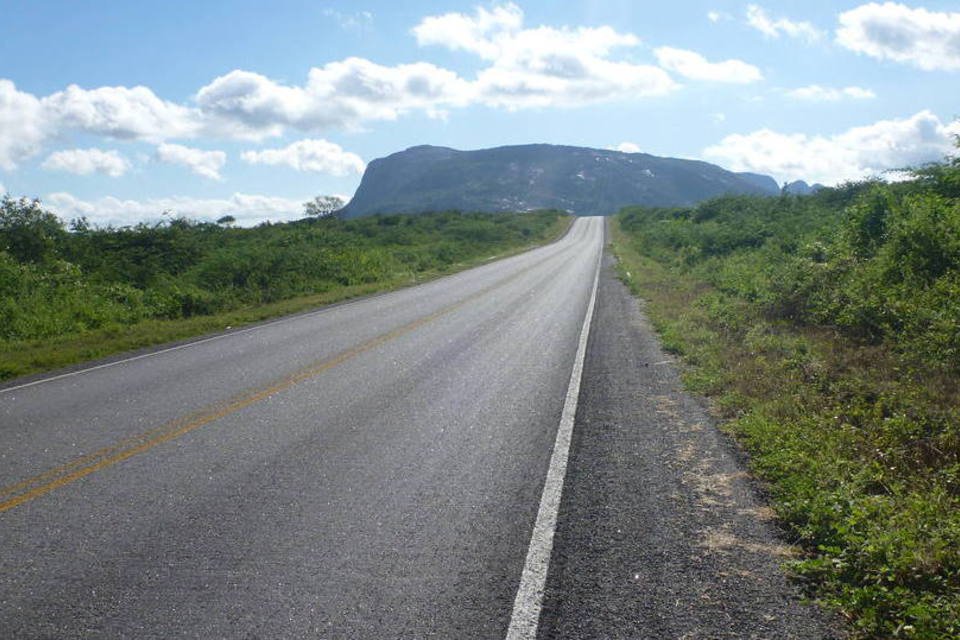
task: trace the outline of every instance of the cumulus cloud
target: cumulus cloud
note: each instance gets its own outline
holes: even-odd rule
[[[194,110],[159,98],[148,87],[102,87],[90,90],[83,89],[76,85],[70,85],[63,91],[57,92],[42,99],[45,116],[59,130],[72,130],[122,140],[141,140],[156,142],[167,138],[196,136],[200,130],[199,114]]]
[[[455,73],[425,62],[385,67],[361,58],[349,58],[312,69],[304,86],[288,86],[252,72],[236,70],[215,79],[196,93],[194,106],[188,107],[161,99],[146,87],[103,87],[87,90],[74,85],[42,98],[18,90],[10,80],[0,80],[0,169],[14,170],[20,162],[39,153],[48,142],[77,133],[113,139],[161,144],[172,139],[195,139],[199,137],[254,139],[280,135],[288,128],[309,131],[331,128],[357,128],[367,121],[392,120],[409,111],[420,110],[432,116],[442,116],[443,108],[469,104],[474,87]],[[218,172],[209,155],[200,164],[180,153],[177,157],[197,172],[211,177]]]
[[[215,180],[221,180],[220,170],[226,162],[226,154],[220,150],[208,151],[170,143],[162,143],[157,148],[157,157],[161,162],[186,166],[193,173],[200,176]]]
[[[817,102],[833,102],[845,99],[855,99],[859,100],[876,98],[876,94],[871,90],[855,86],[850,86],[841,88],[825,87],[815,84],[787,91],[787,95],[796,99]]]
[[[31,94],[17,90],[13,82],[0,78],[0,144],[0,168],[9,171],[15,169],[20,161],[39,153],[45,141],[51,133],[50,127],[44,116],[41,101]]]
[[[158,141],[171,137],[190,137],[198,135],[203,127],[201,114],[196,110],[162,100],[146,87],[102,87],[88,91],[72,84],[63,90],[41,98],[17,90],[12,81],[0,79],[0,159],[0,168],[7,170],[15,169],[18,163],[35,155],[52,139],[72,132],[120,140]]]
[[[814,42],[822,37],[822,33],[810,23],[805,21],[795,21],[785,18],[772,19],[763,8],[757,5],[748,5],[746,13],[747,24],[770,38],[778,38],[783,35],[808,42]]]
[[[303,203],[310,198],[294,199],[272,196],[236,193],[227,198],[198,198],[177,196],[139,200],[133,199],[121,199],[110,196],[85,201],[66,192],[48,194],[44,200],[45,206],[65,220],[85,216],[94,224],[119,226],[136,224],[143,221],[157,221],[165,211],[193,219],[213,221],[224,215],[233,215],[241,226],[249,226],[265,221],[279,221],[303,218]]]
[[[384,66],[363,58],[351,57],[312,68],[303,83],[286,83],[249,70],[235,69],[210,81],[183,104],[163,99],[146,86],[83,88],[75,84],[43,97],[19,91],[9,79],[0,82],[0,169],[13,170],[21,162],[41,152],[52,140],[63,141],[76,134],[161,145],[203,138],[261,140],[286,134],[290,129],[310,134],[329,129],[360,129],[368,122],[393,120],[413,111],[442,119],[453,109],[479,104],[495,108],[572,107],[612,100],[631,100],[666,94],[679,87],[666,70],[653,64],[640,64],[614,54],[641,44],[637,36],[608,27],[525,26],[523,11],[513,3],[478,8],[472,13],[449,13],[425,17],[412,31],[418,43],[467,52],[482,62],[474,76],[468,79],[451,70],[426,62]],[[691,57],[670,64],[690,76],[737,81],[760,73],[739,60],[714,63]],[[216,177],[222,164],[214,152],[187,151],[187,147],[167,146],[162,156],[166,161],[183,163],[201,176]],[[368,20],[364,13],[348,15],[331,12],[328,17],[353,23]]]
[[[747,134],[736,134],[725,137],[719,144],[706,148],[703,153],[705,158],[718,162],[735,171],[748,171],[771,174],[779,180],[801,179],[829,184],[878,174],[884,171],[936,161],[953,151],[952,136],[960,133],[960,122],[945,124],[932,112],[926,110],[904,119],[883,120],[866,126],[856,127],[832,136],[781,133],[766,128]]]
[[[612,59],[611,54],[615,49],[637,46],[640,42],[636,35],[618,32],[609,26],[576,28],[539,26],[535,28],[524,28],[524,14],[518,6],[509,2],[491,9],[479,8],[472,14],[452,13],[424,18],[412,31],[420,45],[437,45],[474,54],[487,63],[471,84],[473,100],[492,106],[513,109],[553,106],[575,106],[614,99],[664,95],[678,85],[659,67]]]
[[[487,9],[479,6],[472,16],[460,13],[449,13],[437,16],[427,16],[412,31],[420,45],[440,45],[453,50],[463,50],[477,54],[486,59],[495,59],[500,53],[500,48],[496,40],[502,40],[504,35],[520,31],[524,20],[523,11],[515,4],[510,3]]]
[[[115,150],[106,151],[96,148],[74,149],[57,151],[49,155],[41,166],[47,170],[58,170],[80,175],[88,175],[94,173],[98,173],[113,177],[120,177],[129,170],[130,164],[128,160]]]
[[[874,3],[865,4],[843,13],[839,17],[840,26],[836,34],[836,40],[844,48],[876,58],[910,64],[924,70],[945,70],[950,71],[960,69],[960,12],[935,12],[891,2],[882,4]]]
[[[637,153],[641,152],[641,148],[637,144],[630,142],[622,142],[615,146],[610,149],[626,153]]]
[[[214,125],[218,130],[240,137],[262,137],[280,134],[286,126],[304,131],[356,127],[365,121],[378,120],[393,120],[407,111],[419,109],[429,112],[445,105],[463,104],[468,100],[469,84],[451,71],[424,62],[391,66],[383,66],[361,58],[352,57],[310,70],[306,84],[302,86],[283,85],[262,75],[247,71],[236,70],[217,78],[197,92],[196,101],[205,114],[214,119]]]
[[[740,60],[732,59],[721,62],[711,63],[701,55],[692,51],[669,47],[659,47],[654,52],[660,65],[666,69],[693,80],[700,80],[742,84],[754,82],[762,79],[762,74],[758,68]]]
[[[320,173],[343,176],[353,173],[362,174],[366,165],[359,156],[351,152],[344,151],[339,145],[322,139],[305,139],[293,143],[283,148],[258,151],[244,151],[241,156],[244,161],[253,164],[286,165],[299,171]]]

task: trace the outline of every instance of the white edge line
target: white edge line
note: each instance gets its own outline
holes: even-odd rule
[[[165,353],[196,346],[201,344],[258,330],[274,324],[277,324],[317,314],[330,309],[320,309],[315,311],[298,314],[262,323],[255,326],[236,330],[205,338],[195,340],[182,344],[135,356],[129,357],[60,374],[35,380],[27,383],[0,389],[0,394],[5,393],[78,375],[150,357],[161,355]]]
[[[0,389],[0,394],[6,393],[54,381],[159,355],[178,350],[192,347],[205,343],[259,330],[274,325],[293,321],[367,302],[373,299],[387,297],[403,291],[407,288],[389,290],[340,303],[333,303],[311,311],[298,313],[263,322],[252,326],[209,337],[190,341],[186,343],[134,356],[83,368],[68,372],[38,379],[25,383]],[[526,255],[558,243],[566,238],[569,233],[569,228],[563,237],[547,245],[542,245],[502,259],[477,265],[474,269],[500,263],[513,258]],[[425,285],[461,275],[472,269],[468,269],[413,286]]]
[[[507,633],[506,640],[532,640],[536,638],[559,508],[561,499],[578,401],[586,349],[596,300],[603,248],[601,243],[590,300],[580,334],[578,346],[552,454],[530,543],[515,600]]]

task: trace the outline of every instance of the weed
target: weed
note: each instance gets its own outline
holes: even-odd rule
[[[937,183],[954,179],[957,166],[900,185],[847,185],[808,197],[766,198],[723,198],[686,210],[626,208],[614,221],[614,243],[623,277],[638,296],[667,349],[682,356],[690,388],[711,396],[724,424],[748,452],[752,471],[766,483],[778,518],[806,553],[790,566],[819,600],[844,614],[859,638],[960,638],[960,345],[960,241],[960,206]]]

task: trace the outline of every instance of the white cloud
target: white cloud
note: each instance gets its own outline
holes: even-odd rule
[[[115,150],[106,151],[96,148],[87,149],[73,149],[57,151],[49,155],[41,166],[47,170],[58,170],[80,175],[88,175],[94,173],[98,173],[114,177],[120,177],[129,170],[130,164],[128,160]]]
[[[923,70],[960,70],[960,12],[934,12],[921,8],[912,8],[898,3],[888,2],[883,4],[875,3],[865,4],[843,13],[839,17],[840,26],[836,35],[837,42],[850,50],[876,58],[911,64]]]
[[[43,110],[40,100],[28,93],[18,91],[13,82],[0,78],[0,133],[0,169],[14,170],[19,162],[36,154],[41,150],[44,142],[51,133],[50,128],[43,115]]]
[[[521,29],[524,17],[523,11],[516,4],[508,3],[488,10],[482,7],[477,8],[473,16],[457,13],[451,13],[424,18],[412,31],[420,45],[441,45],[453,50],[462,50],[475,53],[486,59],[495,59],[501,51],[495,39],[502,39],[503,34],[515,33]]]
[[[0,79],[0,169],[12,170],[56,139],[61,142],[76,134],[157,144],[204,138],[260,140],[285,134],[289,129],[310,133],[331,129],[359,129],[369,122],[393,120],[413,111],[444,119],[451,109],[480,104],[494,108],[571,107],[612,100],[632,100],[669,93],[679,86],[663,68],[650,64],[640,64],[615,56],[614,52],[641,44],[634,34],[618,32],[611,27],[525,27],[523,11],[512,3],[477,9],[471,14],[451,13],[425,17],[412,31],[420,45],[437,45],[474,54],[483,62],[475,77],[467,79],[453,71],[425,62],[388,66],[354,56],[311,69],[304,83],[285,83],[251,71],[236,69],[216,78],[198,90],[189,103],[177,103],[159,97],[147,86],[110,86],[88,89],[73,85],[44,97],[18,91],[12,81]],[[201,175],[213,177],[220,172],[211,155],[201,161],[177,157]],[[364,13],[343,14],[330,10],[329,17],[349,23],[361,23],[371,17]],[[735,75],[730,61],[711,65],[704,61],[712,75]]]
[[[626,153],[641,153],[641,148],[637,144],[630,142],[622,142],[615,146],[610,149]]]
[[[303,218],[303,203],[310,199],[306,197],[295,199],[271,196],[236,193],[227,198],[211,198],[207,199],[179,196],[139,200],[118,198],[110,196],[89,200],[82,200],[68,193],[51,193],[44,200],[44,205],[65,220],[85,216],[94,224],[119,226],[136,224],[140,222],[160,220],[163,213],[168,212],[194,219],[212,221],[224,215],[233,215],[241,226],[249,226],[265,221],[279,221]]]
[[[10,80],[0,80],[0,168],[13,171],[19,162],[39,153],[47,142],[76,133],[120,140],[143,141],[160,144],[172,139],[195,139],[199,137],[254,139],[280,135],[288,128],[310,131],[328,128],[357,128],[367,121],[390,120],[415,109],[440,118],[444,108],[469,104],[474,87],[453,72],[428,63],[383,66],[360,58],[349,58],[312,69],[304,86],[286,86],[254,72],[235,70],[202,87],[195,96],[196,107],[189,107],[163,100],[146,87],[102,87],[89,90],[73,85],[43,98],[19,91]],[[209,159],[202,167],[203,175],[213,176]]]
[[[322,139],[305,139],[293,143],[283,148],[258,151],[246,151],[242,153],[242,160],[252,164],[287,165],[299,171],[312,172],[343,176],[353,173],[362,174],[366,165],[359,156],[351,152],[344,151],[339,145]]]
[[[510,109],[555,106],[575,106],[608,100],[662,95],[671,91],[677,86],[667,73],[657,67],[610,59],[614,49],[637,46],[640,42],[636,35],[618,32],[609,26],[585,28],[549,27],[523,28],[524,14],[514,3],[495,6],[489,10],[480,7],[471,15],[452,13],[424,18],[412,31],[420,45],[438,45],[475,54],[488,63],[478,74],[467,95],[472,101]]]
[[[908,118],[879,121],[866,126],[856,127],[832,136],[781,133],[766,128],[747,134],[736,134],[725,137],[719,144],[706,148],[703,153],[704,157],[720,163],[733,171],[750,171],[770,174],[779,180],[803,180],[828,184],[875,175],[887,170],[917,165],[941,159],[953,151],[952,136],[960,132],[960,122],[945,124],[930,111],[922,111]]]
[[[871,90],[855,86],[850,86],[841,88],[825,87],[815,84],[787,91],[787,95],[796,99],[815,102],[833,102],[845,99],[855,99],[859,100],[876,98],[876,94]]]
[[[805,21],[794,21],[786,18],[772,19],[763,8],[757,5],[749,5],[746,12],[747,24],[771,38],[778,38],[782,35],[813,43],[822,37],[822,33],[810,23]]]
[[[707,17],[710,22],[715,23],[726,20],[731,19],[728,13],[712,10],[707,12]]]
[[[701,55],[692,51],[669,47],[661,47],[656,49],[654,53],[660,65],[669,70],[693,80],[700,80],[744,84],[762,80],[762,74],[758,68],[740,60],[732,59],[721,62],[711,63]]]
[[[374,120],[392,120],[402,113],[417,108],[428,112],[440,105],[463,105],[469,100],[470,85],[451,71],[425,62],[398,65],[391,67],[380,65],[364,59],[352,57],[312,69],[309,74],[307,90],[320,107],[320,100],[337,106],[337,113],[348,113],[354,109],[358,118]]]
[[[307,96],[302,88],[281,86],[263,75],[241,70],[234,70],[223,76],[218,77],[198,91],[195,97],[202,110],[214,119],[216,131],[231,137],[256,138],[281,135],[284,127],[298,122],[307,108]]]
[[[310,70],[305,86],[282,85],[262,75],[246,71],[236,70],[217,78],[197,92],[196,100],[205,114],[211,117],[219,131],[238,137],[259,137],[279,135],[286,126],[305,131],[314,131],[329,128],[351,128],[371,120],[393,120],[405,112],[418,109],[429,112],[444,105],[465,104],[470,86],[453,72],[428,63],[405,64],[392,67],[380,65],[361,58],[349,58]]]
[[[210,179],[221,180],[220,170],[226,162],[226,154],[220,150],[208,151],[170,143],[162,143],[157,148],[157,157],[161,162],[186,166],[195,174]]]
[[[479,82],[483,102],[488,105],[512,110],[534,107],[574,107],[605,101],[663,95],[678,87],[671,78],[662,70],[652,66],[598,60],[591,62],[589,70],[583,69],[579,77],[566,77],[521,69],[514,69],[495,66],[480,73]]]
[[[364,31],[369,29],[373,22],[373,13],[365,10],[354,13],[345,13],[329,8],[325,8],[322,12],[324,16],[331,18],[336,21],[342,29],[350,31]]]
[[[195,110],[158,98],[148,87],[103,87],[87,90],[71,84],[63,91],[57,92],[42,99],[45,117],[58,131],[69,130],[123,140],[142,140],[157,142],[167,138],[196,136],[201,130],[200,116]]]
[[[191,137],[199,134],[203,126],[201,114],[196,110],[162,100],[146,87],[102,87],[88,91],[72,84],[63,90],[41,98],[18,90],[10,80],[0,79],[0,157],[0,169],[14,170],[18,163],[39,153],[45,144],[55,137],[63,137],[70,133],[80,133],[121,140],[159,141],[169,137]]]

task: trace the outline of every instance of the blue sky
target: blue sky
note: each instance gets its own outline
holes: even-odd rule
[[[302,202],[318,194],[352,195],[367,161],[421,143],[468,149],[535,142],[569,144],[708,160],[730,169],[764,172],[782,181],[800,179],[830,184],[941,158],[953,149],[952,136],[960,132],[960,12],[955,1],[917,4],[812,1],[803,3],[582,1],[578,2],[308,2],[304,1],[106,2],[0,0],[0,190],[37,198],[66,219],[82,215],[99,224],[126,224],[155,218],[165,209],[204,220],[231,213],[244,224],[300,217]]]

